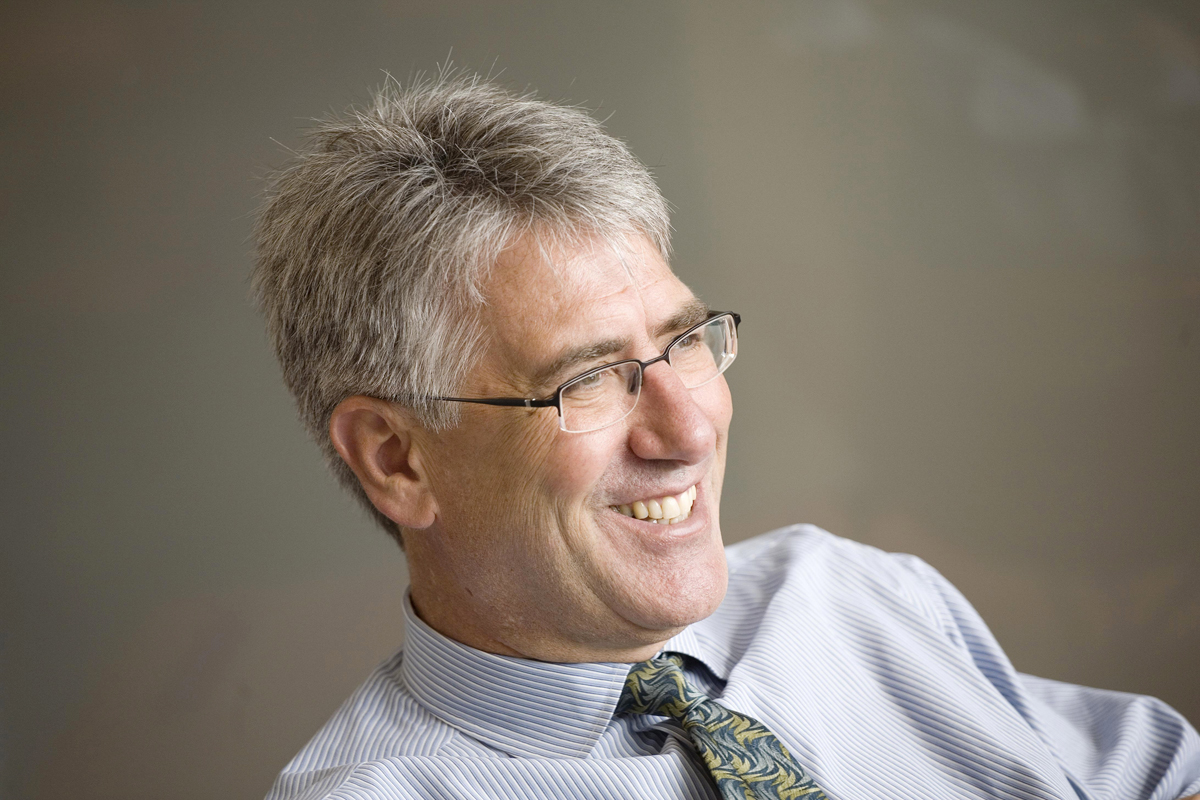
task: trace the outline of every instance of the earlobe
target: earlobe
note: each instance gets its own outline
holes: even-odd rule
[[[429,527],[436,520],[437,506],[421,460],[421,454],[414,441],[421,426],[410,413],[380,399],[361,396],[352,396],[342,401],[330,416],[329,434],[335,449],[355,474],[369,498],[379,511],[404,528],[421,529]]]

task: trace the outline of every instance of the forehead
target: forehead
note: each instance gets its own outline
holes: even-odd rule
[[[615,244],[598,238],[570,246],[551,245],[528,236],[505,251],[488,277],[484,320],[492,339],[509,349],[542,351],[584,344],[590,339],[637,335],[638,330],[647,331],[695,298],[689,289],[676,277],[649,239],[639,236]]]

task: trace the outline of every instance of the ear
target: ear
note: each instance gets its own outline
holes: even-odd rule
[[[353,396],[345,399],[332,412],[329,425],[329,435],[336,450],[358,479],[368,497],[378,510],[403,528],[422,529],[429,527],[436,520],[437,506],[413,436],[422,428],[411,412],[376,398]]]

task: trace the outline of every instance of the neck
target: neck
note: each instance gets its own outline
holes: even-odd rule
[[[421,560],[409,555],[412,606],[418,617],[432,629],[452,640],[484,652],[511,657],[558,663],[634,663],[653,658],[670,638],[681,631],[682,627],[660,631],[643,629],[626,622],[617,636],[566,636],[556,630],[547,630],[544,621],[501,603],[482,603],[450,581],[446,581],[432,571],[420,568]]]

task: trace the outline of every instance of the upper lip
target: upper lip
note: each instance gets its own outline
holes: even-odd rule
[[[694,485],[698,486],[701,481],[697,480],[674,489],[664,490],[658,493],[645,493],[634,496],[629,499],[620,500],[610,503],[610,505],[620,505],[625,504],[630,505],[635,502],[651,499],[657,499],[668,496],[678,496],[689,489]]]

